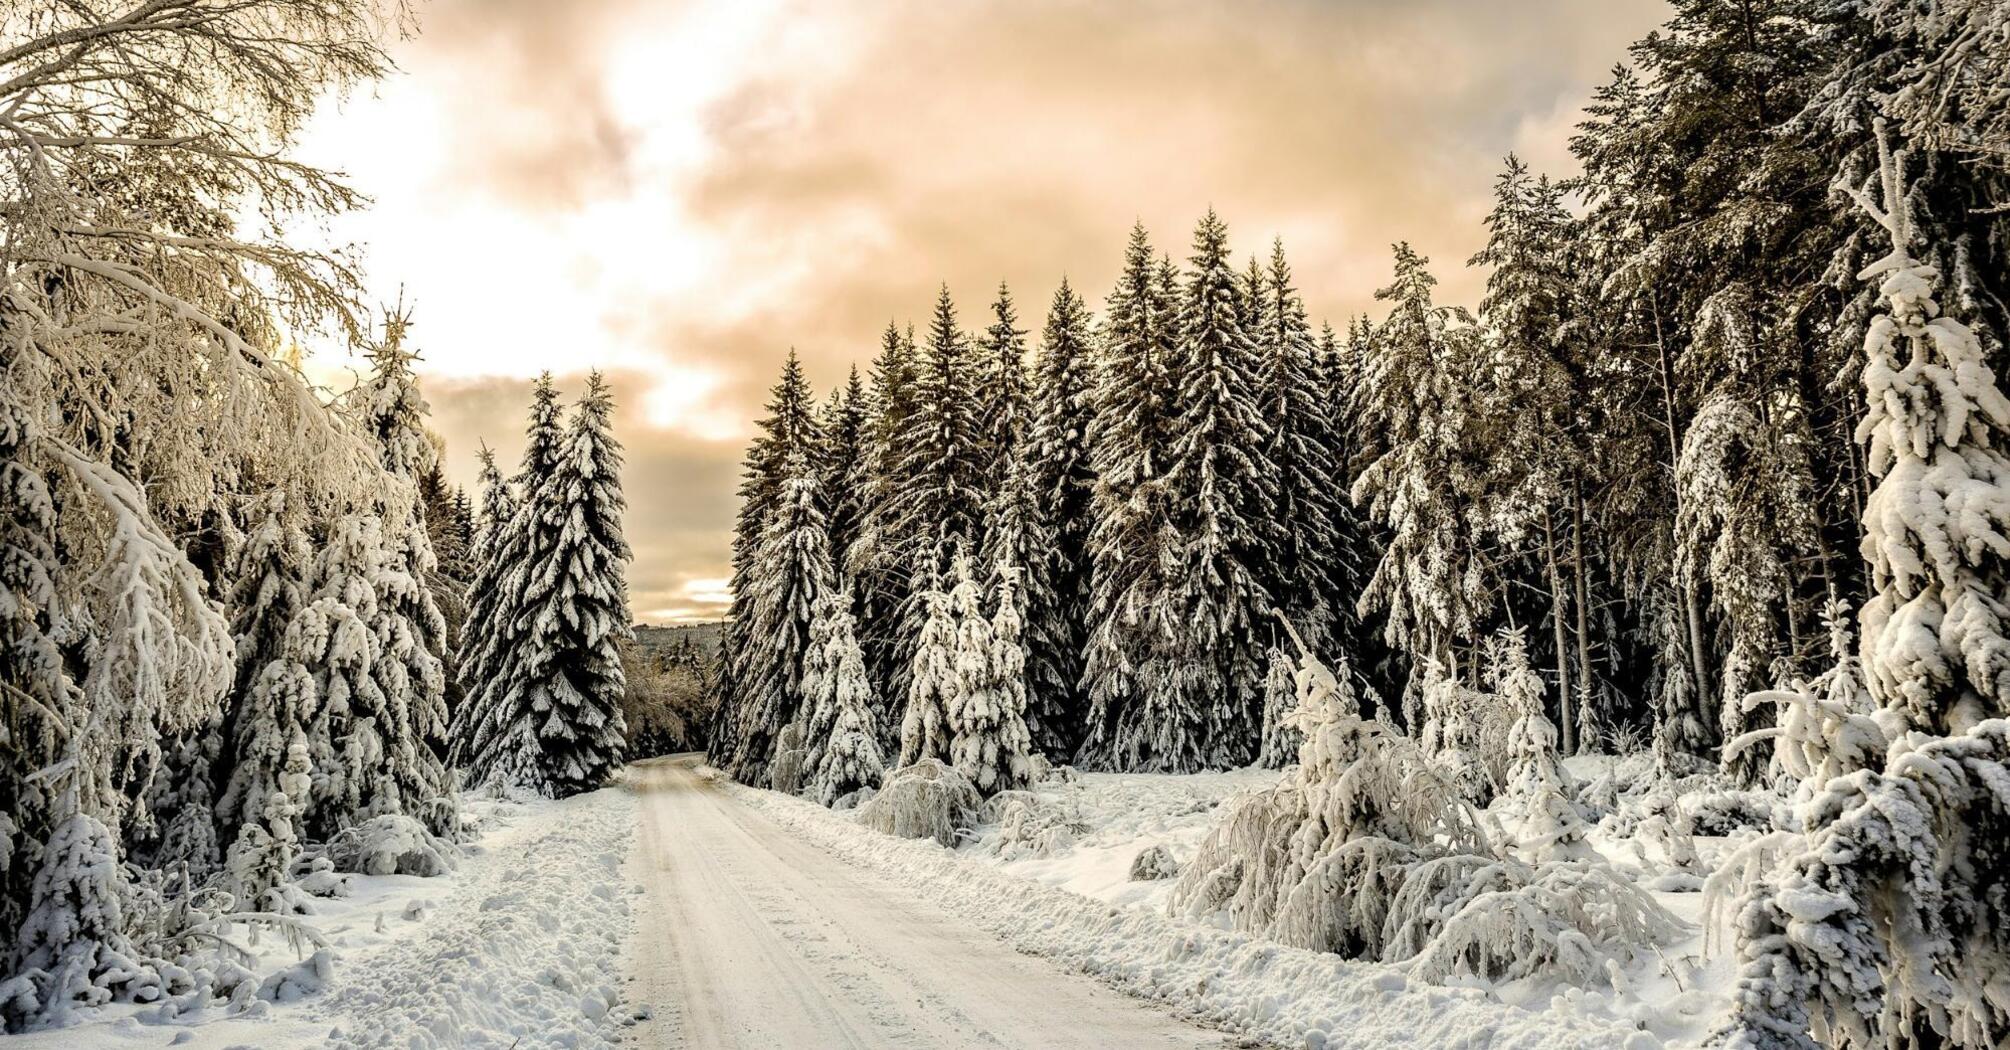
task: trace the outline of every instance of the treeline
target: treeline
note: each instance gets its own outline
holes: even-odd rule
[[[1854,430],[1865,413],[1863,343],[1879,289],[1857,274],[1890,250],[1890,236],[1846,198],[1877,169],[1872,118],[1886,116],[1911,150],[1912,238],[1949,289],[1942,306],[1974,330],[1991,367],[2003,366],[2010,245],[2001,96],[2002,5],[1967,2],[1933,14],[1911,4],[1684,0],[1597,92],[1570,146],[1583,174],[1559,182],[1507,160],[1473,265],[1488,274],[1476,312],[1437,301],[1430,262],[1398,244],[1380,318],[1318,326],[1308,317],[1281,244],[1240,266],[1217,216],[1204,217],[1179,263],[1135,229],[1099,315],[1064,281],[1032,348],[1006,290],[969,332],[945,288],[922,332],[890,325],[871,368],[819,401],[791,358],[746,461],[714,758],[737,778],[764,780],[783,731],[807,710],[804,669],[822,595],[855,620],[880,752],[896,757],[935,609],[965,556],[992,609],[1007,578],[1024,610],[1025,720],[1034,753],[1087,768],[1178,771],[1243,764],[1264,755],[1266,711],[1285,710],[1278,612],[1335,664],[1353,667],[1365,711],[1421,728],[1434,681],[1483,685],[1482,650],[1502,628],[1524,628],[1567,752],[1653,744],[1673,767],[1718,749],[1771,716],[1742,702],[1751,691],[1815,674],[1833,661],[1824,608],[1861,605],[1872,585],[1858,552],[1875,475]],[[823,560],[775,554],[804,524],[806,499],[821,520]]]
[[[0,418],[0,1021],[9,1029],[66,1023],[73,1007],[114,1001],[249,1002],[263,991],[236,940],[247,925],[282,927],[354,871],[432,874],[450,865],[463,829],[455,797],[465,777],[563,793],[600,784],[620,755],[618,643],[628,628],[609,399],[596,376],[567,428],[545,383],[532,452],[514,489],[491,477],[480,517],[444,481],[402,309],[372,316],[351,257],[311,250],[280,234],[362,203],[337,177],[291,157],[293,136],[321,98],[384,73],[381,33],[404,9],[354,0],[211,0],[129,5],[40,1],[14,6],[0,34]],[[300,373],[296,340],[315,337],[365,350],[369,375],[340,395],[318,389]]]

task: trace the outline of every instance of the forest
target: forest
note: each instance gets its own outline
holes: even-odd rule
[[[1221,216],[1205,214],[1178,258],[1135,227],[1099,311],[1064,279],[1033,333],[1004,286],[973,324],[944,287],[920,328],[890,322],[871,364],[820,398],[791,355],[746,455],[712,760],[737,780],[859,810],[868,826],[953,841],[958,808],[1050,778],[1055,769],[1162,774],[1296,763],[1279,787],[1225,822],[1174,895],[1205,914],[1225,905],[1238,927],[1350,955],[1513,970],[1547,942],[1551,965],[1585,968],[1559,929],[1654,942],[1665,914],[1571,863],[1582,820],[1555,763],[1575,754],[1645,755],[1644,781],[1677,793],[1772,792],[1786,816],[1734,865],[1746,881],[1735,923],[1743,976],[1718,1040],[1740,1046],[1990,1046],[2010,1022],[2010,942],[1989,918],[2010,903],[2006,605],[2006,284],[2010,284],[2010,11],[1995,3],[1680,2],[1598,88],[1569,147],[1581,172],[1553,179],[1506,158],[1484,227],[1485,296],[1471,308],[1439,301],[1431,261],[1397,243],[1379,317],[1310,319],[1281,241],[1240,262]],[[1505,866],[1469,807],[1510,795],[1526,866]],[[1475,924],[1433,923],[1491,896]]]

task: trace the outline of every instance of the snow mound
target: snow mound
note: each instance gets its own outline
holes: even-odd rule
[[[939,760],[926,757],[891,773],[877,794],[857,810],[857,820],[868,828],[899,838],[931,838],[943,846],[953,846],[974,821],[982,799],[969,779]]]
[[[337,870],[373,875],[409,875],[432,877],[452,871],[456,865],[457,847],[433,834],[415,818],[398,814],[385,814],[343,830],[328,843],[326,854]]]

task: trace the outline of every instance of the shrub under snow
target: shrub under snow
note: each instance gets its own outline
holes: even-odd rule
[[[1461,787],[1437,757],[1380,723],[1361,719],[1353,696],[1325,666],[1307,654],[1297,674],[1299,702],[1291,717],[1305,736],[1298,763],[1275,787],[1242,797],[1207,838],[1174,887],[1170,906],[1197,917],[1225,908],[1233,927],[1304,948],[1408,964],[1418,976],[1435,980],[1461,974],[1508,978],[1552,973],[1580,981],[1603,980],[1606,961],[1680,938],[1684,924],[1596,859],[1530,864],[1496,851]],[[1545,814],[1550,796],[1568,805],[1541,771],[1555,756],[1546,750],[1521,762],[1518,788]],[[1553,742],[1553,730],[1523,734],[1530,748]]]
[[[926,758],[892,772],[874,797],[858,809],[858,820],[867,827],[885,834],[905,838],[930,838],[947,847],[956,844],[959,832],[971,826],[982,799],[969,779],[938,759]]]
[[[453,844],[433,834],[415,818],[397,814],[385,814],[345,829],[328,842],[326,853],[338,870],[374,875],[400,874],[431,877],[452,870],[456,864],[456,849]]]

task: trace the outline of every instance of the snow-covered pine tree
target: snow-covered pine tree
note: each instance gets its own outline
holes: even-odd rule
[[[1375,293],[1392,308],[1372,338],[1357,397],[1358,435],[1373,442],[1369,462],[1354,483],[1353,498],[1388,531],[1386,548],[1358,602],[1362,612],[1384,611],[1384,641],[1415,659],[1436,658],[1457,673],[1455,639],[1469,637],[1489,596],[1489,580],[1475,546],[1482,529],[1471,517],[1474,497],[1483,484],[1470,433],[1473,393],[1470,374],[1477,361],[1476,333],[1463,309],[1435,306],[1431,296],[1437,280],[1426,269],[1427,261],[1405,244],[1396,245],[1393,284]],[[1414,681],[1402,713],[1412,729],[1419,724]]]
[[[851,615],[841,601],[826,601],[822,607],[830,620],[817,632],[825,638],[824,671],[808,723],[808,738],[819,746],[816,757],[806,777],[805,794],[826,807],[858,789],[876,788],[886,775],[875,722],[877,705],[864,667],[862,651],[856,639]],[[841,587],[833,593],[841,598],[844,592]]]
[[[275,823],[282,807],[271,796],[285,794],[284,811],[288,829],[299,830],[313,796],[306,720],[324,714],[315,677],[330,657],[328,603],[318,603],[312,610],[297,610],[286,629],[279,651],[266,661],[235,709],[235,762],[228,773],[215,815],[229,853],[267,856],[282,841]],[[277,880],[254,886],[254,894],[273,888]]]
[[[1543,681],[1530,664],[1525,635],[1520,629],[1509,629],[1495,638],[1490,669],[1495,702],[1506,706],[1512,719],[1505,743],[1510,754],[1504,756],[1508,773],[1500,805],[1504,825],[1513,840],[1508,844],[1519,857],[1533,864],[1557,860],[1587,860],[1596,856],[1585,837],[1589,827],[1571,799],[1569,780],[1559,761],[1557,729],[1545,714]]]
[[[736,746],[735,778],[751,783],[765,783],[782,729],[801,718],[810,699],[804,691],[818,683],[806,681],[817,631],[819,607],[829,608],[836,584],[827,547],[827,531],[816,469],[806,454],[796,454],[787,465],[789,477],[755,557],[746,592],[746,644],[749,648],[740,664],[738,687],[747,706],[740,725],[743,736]]]
[[[288,658],[287,635],[294,618],[309,599],[307,575],[314,561],[307,534],[306,512],[299,499],[280,488],[254,501],[246,510],[249,528],[230,562],[231,585],[225,601],[237,647],[236,676],[224,720],[226,746],[215,774],[223,789],[214,818],[226,846],[241,825],[258,819],[259,806],[243,811],[232,799],[231,784],[244,776],[276,775],[278,751],[254,743],[269,730],[252,697],[270,664]],[[260,759],[271,760],[271,773],[262,774],[255,769]],[[309,706],[295,708],[295,724]],[[255,767],[239,772],[249,760]]]
[[[410,321],[401,307],[385,316],[383,336],[371,349],[372,374],[355,393],[355,409],[381,449],[386,472],[398,483],[380,490],[375,509],[383,528],[389,563],[398,571],[382,580],[380,599],[386,655],[401,665],[407,715],[426,753],[415,755],[414,767],[398,771],[407,802],[436,834],[457,834],[451,799],[441,802],[452,790],[442,761],[448,748],[447,706],[445,697],[447,625],[433,593],[441,579],[420,489],[421,478],[436,465],[437,452],[424,424],[429,409],[419,389],[414,367],[418,355],[404,344]]]
[[[508,784],[539,792],[549,792],[538,760],[537,727],[524,700],[520,662],[526,658],[532,625],[527,614],[532,575],[547,568],[541,560],[555,545],[550,519],[537,499],[538,490],[557,473],[564,453],[561,408],[549,373],[544,373],[534,387],[522,464],[512,481],[515,496],[507,525],[495,529],[485,570],[493,574],[495,603],[479,634],[465,673],[466,693],[454,735],[471,785]]]
[[[1023,445],[1006,466],[1006,475],[988,503],[985,528],[985,547],[978,564],[986,566],[986,586],[995,593],[1004,593],[1006,576],[1012,577],[1010,590],[1017,605],[1013,626],[1023,655],[1016,688],[1020,694],[1020,717],[1032,735],[1036,718],[1030,707],[1031,679],[1026,667],[1032,653],[1050,651],[1070,643],[1068,639],[1047,633],[1055,626],[1052,621],[1030,622],[1026,611],[1036,606],[1051,609],[1057,605],[1049,589],[1048,573],[1056,540],[1041,508],[1028,460],[1031,450]]]
[[[516,495],[499,470],[492,450],[485,445],[479,449],[481,506],[473,524],[473,569],[467,592],[468,615],[458,639],[454,664],[461,699],[452,712],[448,765],[457,770],[469,769],[474,762],[475,732],[480,726],[471,706],[483,683],[493,680],[492,660],[506,650],[509,610],[502,587],[509,568],[507,535],[516,514]]]
[[[1808,841],[1757,888],[1738,919],[1741,976],[1730,1018],[1716,1040],[1729,1047],[1806,1048],[1916,1044],[1923,1034],[1936,1046],[1982,1049],[2010,1028],[2010,1004],[1993,991],[2010,982],[2010,930],[1998,918],[2010,896],[2010,796],[2010,719],[2010,645],[1999,609],[2010,584],[2010,462],[2001,445],[2010,435],[2010,408],[1971,328],[1940,312],[1938,270],[1915,257],[1904,151],[1891,152],[1880,128],[1879,194],[1853,189],[1858,206],[1887,231],[1892,250],[1859,275],[1879,282],[1880,306],[1865,335],[1863,378],[1867,410],[1857,430],[1878,483],[1864,509],[1864,543],[1874,591],[1861,611],[1863,668],[1870,692],[1899,734],[1878,767],[1833,778],[1799,810]]]
[[[1338,612],[1351,597],[1342,590],[1343,570],[1338,560],[1351,554],[1339,520],[1346,509],[1344,486],[1332,473],[1339,462],[1335,444],[1335,409],[1328,399],[1320,354],[1280,239],[1274,241],[1268,268],[1259,268],[1248,283],[1252,316],[1246,320],[1260,357],[1258,380],[1262,415],[1271,424],[1264,454],[1275,476],[1276,498],[1270,522],[1272,553],[1259,574],[1267,592],[1315,651],[1325,651],[1337,641]]]
[[[1272,435],[1259,405],[1259,355],[1241,313],[1244,297],[1229,262],[1225,227],[1211,210],[1198,225],[1170,371],[1175,383],[1172,434],[1163,476],[1180,568],[1171,590],[1156,599],[1172,603],[1185,627],[1176,641],[1183,655],[1160,665],[1172,675],[1146,684],[1147,699],[1123,716],[1133,721],[1117,730],[1126,765],[1176,771],[1247,764],[1259,747],[1266,661],[1259,634],[1271,601],[1258,574],[1276,558],[1267,531],[1277,512],[1276,470],[1265,454]],[[1182,712],[1200,713],[1201,721],[1178,725]]]
[[[746,455],[739,494],[741,501],[734,532],[730,588],[734,596],[721,643],[719,702],[709,734],[709,758],[714,765],[743,782],[761,782],[773,737],[764,737],[759,753],[741,751],[758,729],[751,720],[757,679],[750,664],[764,643],[753,627],[754,574],[759,571],[760,551],[775,515],[784,505],[793,462],[799,457],[805,465],[814,465],[823,439],[809,385],[796,353],[791,350],[770,396],[765,417],[758,423],[759,433]],[[869,535],[877,523],[868,515],[865,528]]]
[[[956,549],[977,550],[986,493],[984,442],[978,426],[976,381],[980,374],[966,335],[960,330],[953,302],[945,285],[939,293],[925,345],[915,365],[916,408],[900,440],[900,462],[890,508],[889,534],[905,547],[910,576],[915,565],[932,566],[936,571],[947,572]],[[910,594],[903,602],[892,689],[903,695],[926,612]]]
[[[1186,630],[1186,623],[1166,619],[1170,606],[1153,598],[1170,588],[1181,552],[1166,548],[1169,513],[1158,487],[1170,441],[1170,361],[1177,330],[1177,277],[1170,263],[1157,264],[1142,224],[1133,226],[1118,281],[1108,298],[1100,336],[1089,445],[1094,476],[1088,555],[1092,587],[1081,684],[1090,708],[1077,761],[1092,768],[1127,768],[1127,759],[1119,753],[1117,723],[1145,687],[1145,666]]]
[[[298,889],[289,888],[291,866],[299,847],[297,819],[302,808],[294,799],[304,799],[311,791],[310,764],[305,736],[296,726],[286,746],[279,780],[260,799],[260,820],[243,825],[229,849],[225,873],[240,910],[285,914],[300,910]]]
[[[1268,652],[1261,742],[1256,764],[1262,768],[1281,769],[1296,759],[1303,735],[1290,716],[1296,705],[1295,666],[1282,647],[1273,645]]]
[[[1026,476],[1039,517],[1046,527],[1045,548],[1025,560],[1026,633],[1029,640],[1027,721],[1036,750],[1058,763],[1071,759],[1086,733],[1088,712],[1082,685],[1082,653],[1087,641],[1091,597],[1089,539],[1095,478],[1089,441],[1094,411],[1093,334],[1085,306],[1064,278],[1054,297],[1044,326],[1033,378],[1032,425],[1027,438]]]
[[[845,386],[833,390],[819,421],[824,442],[823,469],[820,486],[828,508],[830,547],[834,568],[840,568],[861,527],[871,461],[870,406],[866,391],[856,366],[850,369]]]
[[[995,618],[985,617],[983,593],[967,556],[958,554],[952,569],[953,588],[949,597],[955,621],[954,669],[957,685],[946,714],[951,734],[949,762],[985,795],[1026,786],[1031,774],[1030,743],[1024,720],[1025,697],[1023,631],[1015,567],[1009,564],[999,566]]]
[[[895,495],[902,487],[903,438],[917,409],[918,397],[912,337],[890,322],[883,336],[880,352],[873,362],[866,461],[854,486],[860,503],[858,529],[848,548],[833,551],[851,582],[859,618],[857,629],[867,668],[879,702],[875,715],[883,749],[896,750],[903,696],[892,691],[903,673],[896,667],[901,610],[906,599],[911,562],[905,537],[898,530]]]
[[[514,673],[527,695],[536,730],[543,781],[559,798],[596,789],[607,783],[622,762],[625,732],[621,704],[625,681],[618,645],[632,637],[625,573],[630,554],[622,526],[621,447],[612,432],[613,399],[603,376],[592,371],[559,451],[557,470],[535,490],[529,504],[541,520],[540,531],[551,538],[526,574],[523,613],[532,627]]]
[[[330,523],[316,562],[311,603],[296,617],[301,633],[300,646],[314,677],[314,708],[304,715],[313,785],[305,809],[309,838],[324,840],[339,831],[375,816],[406,812],[397,765],[414,759],[422,743],[413,735],[395,659],[385,660],[387,633],[378,628],[386,622],[379,583],[394,571],[382,540],[381,525],[373,515],[345,514]],[[264,818],[262,809],[240,814],[245,823]],[[288,648],[295,643],[289,626]]]
[[[978,341],[975,389],[977,405],[976,431],[983,444],[983,465],[978,489],[988,500],[1005,486],[1012,462],[1030,426],[1031,410],[1028,379],[1025,364],[1025,331],[1017,328],[1016,310],[1008,287],[1001,281],[992,309],[993,319]]]
[[[905,768],[926,759],[945,761],[949,758],[954,731],[948,713],[958,705],[961,682],[957,667],[958,623],[949,594],[940,589],[939,578],[930,570],[922,578],[927,584],[916,592],[915,601],[922,610],[922,629],[914,647],[913,665],[907,676],[909,687],[901,722],[899,767]]]

